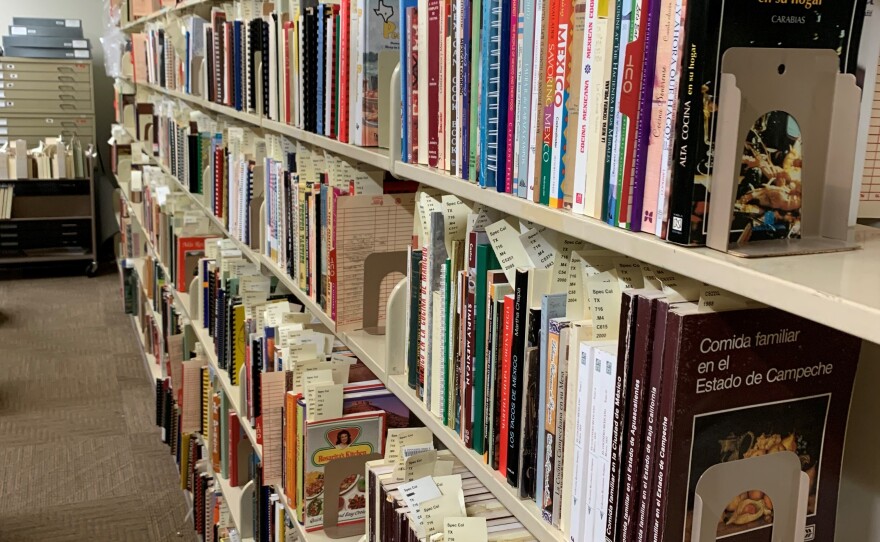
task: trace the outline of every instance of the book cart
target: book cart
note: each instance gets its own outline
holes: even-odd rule
[[[136,83],[139,94],[157,94],[183,102],[193,109],[224,116],[257,129],[278,134],[383,169],[398,178],[411,180],[461,198],[480,202],[499,211],[640,260],[856,336],[864,341],[853,402],[842,474],[837,519],[837,540],[859,540],[880,537],[875,510],[880,494],[872,449],[877,440],[869,420],[880,407],[867,397],[880,373],[876,367],[880,359],[880,230],[863,226],[850,227],[850,240],[862,246],[859,250],[834,254],[816,254],[757,259],[744,259],[708,248],[683,248],[647,234],[629,232],[581,215],[555,209],[482,187],[438,170],[401,162],[399,136],[392,128],[390,149],[359,147],[211,102],[202,98],[151,84]],[[535,502],[520,499],[500,474],[489,467],[428,409],[407,383],[399,357],[405,337],[401,327],[390,325],[388,335],[375,335],[362,331],[340,332],[336,335],[432,432],[437,440],[473,472],[539,541],[564,541],[562,532],[543,521]],[[260,249],[262,236],[249,245],[237,240],[213,214],[200,195],[190,193],[166,166],[151,157],[151,162],[165,171],[172,183],[201,209],[223,235],[232,240],[243,255],[284,284],[314,317],[333,330],[336,322]],[[210,335],[190,314],[194,314],[197,285],[195,280],[187,293],[175,292],[175,304],[190,325],[235,408],[240,408],[240,391],[219,370]],[[235,521],[240,528],[248,522],[247,511],[234,509],[248,489],[236,488],[217,475]],[[405,317],[401,288],[388,302],[388,322],[401,322]],[[388,93],[391,110],[400,109],[400,85],[394,79]],[[122,193],[135,223],[144,220],[123,184]],[[302,541],[330,540],[323,532],[306,532],[297,524]],[[253,427],[242,424],[256,452],[260,450]],[[147,363],[154,378],[162,375],[162,369],[154,363]],[[144,339],[146,333],[137,321],[138,334]]]

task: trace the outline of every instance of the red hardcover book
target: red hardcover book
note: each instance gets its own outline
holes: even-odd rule
[[[177,267],[175,281],[179,292],[186,292],[193,277],[197,276],[198,272],[198,260],[204,257],[205,249],[205,237],[181,237],[177,239]]]
[[[509,417],[503,414],[509,412],[511,372],[511,360],[513,333],[514,294],[509,294],[504,297],[504,303],[501,351],[501,379],[500,420],[500,431],[503,440],[509,430]],[[508,447],[505,441],[499,447],[499,464],[498,471],[506,476]]]
[[[239,487],[238,464],[238,445],[241,439],[241,426],[239,418],[236,412],[230,410],[229,415],[229,436],[228,434],[229,460],[228,471],[230,484],[235,487]]]
[[[430,48],[427,55],[428,69],[428,121],[429,125],[428,130],[428,159],[430,167],[437,167],[439,159],[439,146],[440,98],[440,32],[441,0],[428,0],[428,37],[427,42]]]
[[[350,0],[340,0],[339,18],[340,22],[340,27],[338,32],[340,43],[339,92],[339,128],[337,136],[339,141],[345,143],[349,143],[349,91],[350,47]]]

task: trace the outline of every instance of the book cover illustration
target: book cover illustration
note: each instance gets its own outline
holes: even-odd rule
[[[363,146],[379,146],[379,101],[381,84],[379,75],[380,55],[390,54],[398,58],[400,49],[399,7],[389,0],[368,0],[365,7],[363,22],[366,26],[366,43],[362,58],[363,66],[360,83],[363,87],[363,101],[361,105],[363,114],[362,141],[355,142]],[[387,83],[384,89],[388,88]]]
[[[831,394],[825,394],[809,398],[708,413],[695,417],[693,431],[693,454],[688,499],[687,524],[692,525],[694,492],[698,481],[704,472],[715,464],[785,451],[796,453],[800,459],[802,470],[810,477],[807,516],[815,516],[824,436]],[[718,522],[717,534],[719,538],[761,529],[773,523],[773,502],[771,497],[757,488],[733,497]]]
[[[711,177],[714,157],[721,63],[724,52],[733,47],[760,47],[832,49],[839,53],[841,73],[854,73],[865,9],[865,0],[851,0],[835,3],[807,0],[756,0],[747,6],[723,0],[688,5],[687,29],[682,58],[682,81],[687,83],[680,86],[676,125],[675,164],[670,211],[669,240],[681,244],[705,244]]]
[[[349,415],[335,419],[317,422],[308,422],[306,426],[305,445],[307,459],[304,466],[305,526],[306,530],[315,530],[323,527],[324,492],[324,469],[332,460],[383,452],[386,413],[381,411]],[[344,479],[340,487],[339,516],[339,526],[350,524],[365,519],[366,497],[366,482],[361,475],[353,475]]]
[[[677,377],[664,380],[659,416],[659,457],[666,457],[665,480],[657,476],[655,484],[666,486],[656,492],[666,500],[651,521],[660,521],[657,533],[664,540],[690,540],[695,487],[702,473],[714,464],[771,453],[796,452],[810,481],[806,528],[819,541],[833,538],[845,431],[861,342],[858,338],[776,309],[765,308],[720,312],[697,312],[695,304],[684,304],[671,310],[667,318],[665,362]],[[733,542],[770,541],[773,516],[772,496],[766,496],[760,488],[753,488],[742,495],[730,495],[730,503],[719,522],[718,534]]]
[[[800,238],[802,190],[801,183],[802,154],[801,133],[797,120],[784,111],[772,111],[761,116],[748,132],[744,143],[729,242],[744,243],[752,241],[791,238]]]

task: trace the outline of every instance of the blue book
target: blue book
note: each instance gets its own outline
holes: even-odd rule
[[[324,95],[325,47],[324,43],[325,35],[325,4],[318,4],[317,29],[317,80],[316,78],[317,88],[316,127],[316,133],[324,135]]]
[[[242,41],[242,21],[234,21],[233,34],[234,37],[233,42],[234,52],[233,50],[234,66],[233,72],[234,88],[234,106],[237,111],[243,111],[242,94],[242,49],[241,45]]]
[[[480,93],[479,100],[478,123],[478,142],[477,146],[479,155],[478,166],[478,176],[480,187],[495,186],[489,182],[495,180],[488,173],[487,147],[489,103],[489,85],[491,74],[490,70],[492,22],[492,7],[497,0],[483,0],[482,17],[479,78],[479,89]]]
[[[536,494],[536,503],[541,509],[542,505],[541,499],[542,495],[544,470],[541,466],[544,462],[544,446],[541,445],[545,429],[547,368],[548,352],[548,331],[550,319],[565,317],[566,311],[567,294],[563,293],[544,295],[542,299],[539,356],[539,378],[538,389],[539,393],[538,412],[538,425],[537,432],[539,444],[537,448],[537,463]]]

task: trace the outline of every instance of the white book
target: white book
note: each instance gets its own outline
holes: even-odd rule
[[[617,368],[616,343],[595,347],[593,356],[592,409],[593,414],[591,435],[589,467],[591,478],[594,482],[594,499],[592,504],[588,503],[588,510],[592,510],[592,536],[588,539],[599,540],[604,539],[607,516],[608,493],[611,473],[611,461],[616,369]]]
[[[266,17],[270,29],[269,36],[269,93],[269,114],[268,116],[270,120],[277,120],[278,102],[278,79],[277,43],[275,28],[275,22],[271,16]]]
[[[582,341],[592,340],[592,321],[577,321],[572,323],[568,331],[568,341],[566,345],[568,352],[568,373],[566,385],[566,404],[564,416],[563,457],[563,466],[561,471],[562,483],[560,523],[559,528],[566,534],[571,534],[572,516],[572,498],[574,493],[576,466],[579,458],[584,457],[576,455],[576,437],[581,434],[581,427],[578,423],[579,409],[585,395],[580,392],[581,364],[580,354]]]
[[[592,382],[594,372],[592,368],[593,343],[585,341],[579,344],[577,363],[578,365],[577,397],[575,405],[575,432],[573,442],[573,451],[574,459],[572,485],[572,495],[570,507],[571,513],[569,524],[570,540],[576,542],[587,539],[585,534],[592,531],[585,526],[592,524],[588,521],[591,512],[587,507],[590,501],[588,473],[589,453],[592,415]]]
[[[544,76],[538,68],[542,65],[543,52],[542,45],[546,25],[543,2],[539,0],[536,4],[534,39],[533,45],[531,103],[530,108],[531,112],[528,131],[529,143],[527,177],[526,175],[527,191],[526,199],[533,201],[535,197],[535,173],[539,156],[536,156],[538,127],[538,123],[541,122],[541,116],[538,112],[540,82]]]
[[[366,19],[363,13],[365,6],[365,0],[352,0],[352,5],[350,11],[351,15],[350,28],[350,57],[349,64],[350,68],[349,81],[349,143],[358,145],[362,140],[360,127],[363,120],[363,89],[358,74],[363,72],[363,53],[365,45],[365,30]]]
[[[593,86],[592,70],[595,57],[593,47],[595,43],[594,35],[597,29],[596,10],[598,6],[598,0],[587,0],[585,22],[585,28],[593,31],[583,31],[583,55],[580,61],[579,83],[577,92],[573,93],[577,100],[577,119],[576,138],[573,144],[575,155],[575,163],[572,212],[584,215],[587,203],[587,172],[588,156],[594,153],[598,142],[589,137],[589,124],[591,108],[595,100],[592,99],[594,93],[601,93],[601,90]],[[598,83],[600,78],[598,74],[594,81]],[[573,59],[572,68],[577,64]],[[573,143],[569,142],[570,149]]]
[[[533,57],[533,40],[528,46],[525,42],[525,34],[530,32],[529,25],[532,33],[534,29],[534,20],[531,16],[526,20],[525,13],[532,13],[534,9],[534,0],[518,2],[518,20],[521,28],[517,30],[516,47],[517,62],[516,71],[516,88],[510,90],[515,92],[514,129],[512,176],[514,186],[512,192],[520,197],[525,197],[525,185],[520,183],[520,157],[527,149],[521,149],[521,143],[527,142],[525,130],[522,126],[524,117],[530,117],[530,112],[526,110],[522,103],[524,99],[530,100],[530,94],[523,84],[523,80],[529,80],[523,73],[526,68],[530,70]],[[529,122],[525,122],[526,127]],[[518,189],[522,186],[523,190]],[[526,54],[528,58],[524,58]]]
[[[594,57],[592,71],[600,77],[597,81],[590,80],[594,89],[589,106],[588,127],[588,142],[592,147],[592,152],[588,152],[586,176],[587,182],[585,193],[586,204],[584,213],[594,218],[602,218],[604,169],[605,165],[605,148],[607,144],[605,130],[607,120],[603,120],[608,106],[609,97],[607,91],[611,70],[611,50],[614,39],[609,39],[609,30],[613,29],[614,0],[609,0],[605,18],[601,12],[597,12],[593,36],[592,50]],[[597,2],[597,6],[604,4]]]
[[[421,8],[417,10],[417,44],[419,57],[418,68],[418,92],[417,107],[420,117],[418,124],[418,163],[428,165],[428,124],[427,114],[429,110],[428,105],[428,56],[430,50],[427,37],[428,29],[428,11],[426,3],[423,3]]]
[[[442,359],[443,349],[441,348],[442,336],[442,307],[443,291],[431,291],[431,309],[432,313],[431,338],[430,361],[431,369],[430,396],[429,400],[430,410],[436,417],[442,417],[442,406],[445,387],[443,381],[444,374],[442,370]]]

